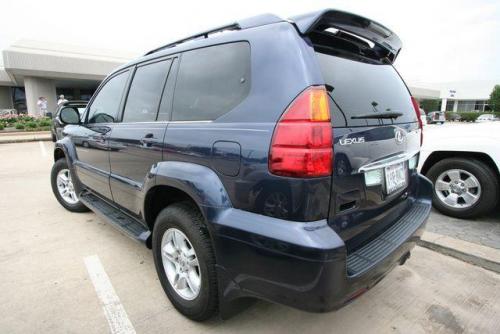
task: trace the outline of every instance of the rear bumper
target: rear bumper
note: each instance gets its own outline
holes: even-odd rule
[[[324,312],[339,308],[373,286],[406,257],[420,237],[431,209],[432,185],[425,177],[419,175],[416,196],[408,199],[408,209],[404,215],[388,229],[376,238],[353,253],[348,255],[343,241],[324,220],[307,223],[285,221],[234,209],[228,209],[213,219],[214,237],[219,274],[221,303],[228,303],[242,297],[255,297],[312,312]]]

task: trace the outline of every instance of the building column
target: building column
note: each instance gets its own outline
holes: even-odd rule
[[[453,112],[457,112],[458,108],[458,100],[454,100],[453,111]]]
[[[447,99],[448,98],[442,98],[441,109],[441,111],[446,111]]]
[[[33,77],[24,77],[24,85],[25,89],[27,110],[29,115],[38,115],[39,111],[37,103],[39,97],[44,97],[48,100],[47,107],[47,112],[55,112],[57,106],[56,95],[56,89],[55,84],[53,80]]]

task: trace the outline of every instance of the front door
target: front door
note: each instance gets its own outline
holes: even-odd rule
[[[145,184],[151,176],[150,170],[162,159],[162,145],[168,122],[166,115],[170,111],[172,84],[166,84],[172,62],[172,58],[146,63],[138,65],[133,76],[124,108],[121,122],[114,125],[108,137],[109,142],[110,164],[111,169],[110,182],[111,191],[115,202],[136,216],[141,217]]]
[[[77,175],[84,186],[108,199],[112,199],[111,192],[109,185],[110,166],[109,161],[109,147],[108,136],[114,124],[118,117],[122,105],[122,101],[130,70],[120,72],[106,80],[101,86],[99,90],[89,105],[83,125],[71,132],[71,136],[76,148],[77,158],[74,164]]]

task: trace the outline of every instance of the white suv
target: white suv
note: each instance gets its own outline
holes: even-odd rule
[[[437,209],[445,214],[460,218],[469,218],[485,214],[493,209],[498,203],[500,188],[500,122],[487,122],[479,124],[466,124],[452,125],[436,128],[428,127],[425,133],[423,145],[421,149],[419,166],[421,173],[425,175],[434,183],[433,204]]]

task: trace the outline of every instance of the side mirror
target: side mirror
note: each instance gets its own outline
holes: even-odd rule
[[[65,108],[63,109],[62,109],[59,115],[59,117],[62,123],[67,124],[80,124],[80,115],[78,111],[76,109],[72,108]]]

